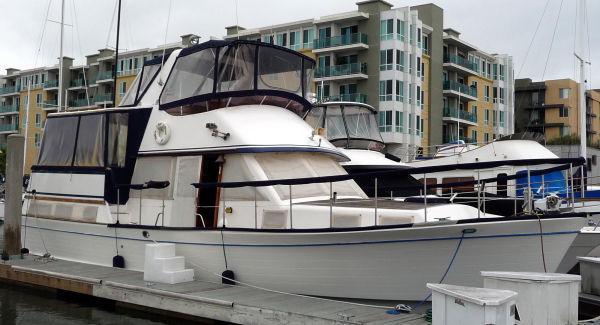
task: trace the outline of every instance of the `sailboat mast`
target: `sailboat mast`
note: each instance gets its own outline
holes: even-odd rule
[[[587,63],[584,56],[584,42],[583,31],[585,31],[584,18],[585,20],[585,8],[586,4],[585,0],[581,0],[579,1],[581,16],[578,23],[580,24],[580,51],[578,55],[576,51],[574,54],[580,63],[579,88],[578,99],[580,126],[580,156],[587,159],[587,121],[586,92],[585,69],[585,64]],[[573,36],[577,39],[577,34]]]
[[[118,64],[119,46],[120,25],[121,7],[121,0],[118,0],[118,7],[117,22],[116,37],[115,56],[114,71],[113,79],[114,77],[113,84],[113,94],[112,99],[114,107],[118,106],[117,105],[116,101],[117,83],[117,68]]]
[[[60,44],[59,63],[58,88],[58,92],[57,103],[58,111],[62,111],[62,102],[63,80],[63,50],[64,28],[64,20],[65,0],[62,0],[61,5],[61,9],[60,32]]]

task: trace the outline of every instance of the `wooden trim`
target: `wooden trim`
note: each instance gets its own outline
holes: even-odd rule
[[[28,199],[32,199],[42,201],[64,202],[69,203],[78,203],[89,204],[104,205],[106,201],[102,200],[84,199],[71,198],[59,197],[41,196],[37,195],[36,194],[35,199],[33,195],[26,195],[25,198]]]

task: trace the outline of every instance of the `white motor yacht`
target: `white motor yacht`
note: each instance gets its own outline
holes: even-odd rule
[[[48,254],[62,259],[143,270],[145,245],[154,242],[175,243],[177,255],[185,257],[186,267],[194,268],[197,278],[215,281],[227,269],[241,282],[277,290],[319,296],[391,300],[418,300],[426,296],[426,282],[439,282],[447,269],[446,282],[459,285],[482,285],[479,271],[542,271],[545,265],[549,272],[567,272],[576,262],[574,257],[587,253],[588,246],[570,247],[587,219],[578,214],[505,218],[478,218],[478,209],[462,205],[371,200],[339,164],[349,158],[301,119],[312,104],[307,100],[313,81],[314,60],[294,51],[260,42],[214,40],[173,52],[166,60],[146,63],[120,108],[48,114],[39,160],[33,168],[23,208],[23,243],[33,254]],[[112,263],[118,255],[124,263]]]

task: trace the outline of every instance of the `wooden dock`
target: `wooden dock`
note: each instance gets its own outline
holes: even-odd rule
[[[385,309],[353,305],[343,302],[318,300],[306,297],[293,296],[269,292],[247,287],[200,281],[172,285],[164,284],[152,284],[144,282],[142,272],[121,269],[53,259],[46,259],[35,256],[27,256],[23,259],[16,258],[0,264],[0,280],[16,284],[30,285],[86,295],[126,304],[138,306],[159,312],[163,312],[240,324],[394,324],[420,325],[427,324],[422,315],[412,314],[388,315]]]

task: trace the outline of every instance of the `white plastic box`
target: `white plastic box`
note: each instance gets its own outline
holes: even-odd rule
[[[598,296],[600,296],[600,257],[577,257],[580,264],[580,271],[582,279],[581,288],[583,293]]]
[[[517,293],[507,290],[490,289],[459,286],[440,284],[427,284],[427,287],[432,290],[432,303],[433,307],[432,320],[432,325],[444,325],[449,324],[472,325],[490,324],[499,325],[515,325],[515,306]]]
[[[484,287],[492,289],[503,289],[518,292],[517,305],[517,310],[521,324],[577,324],[578,318],[578,299],[581,277],[577,275],[553,273],[518,272],[480,272],[484,278]]]

